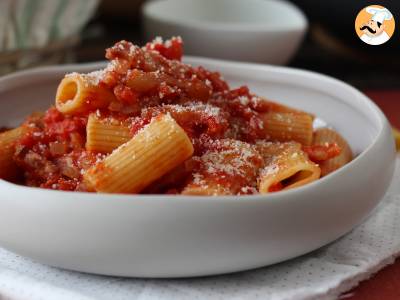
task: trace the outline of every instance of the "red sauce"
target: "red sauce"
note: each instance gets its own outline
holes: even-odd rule
[[[335,143],[329,143],[331,144],[320,145],[304,146],[303,145],[302,150],[307,153],[311,161],[318,163],[335,157],[338,156],[341,152],[341,148]]]
[[[157,42],[149,43],[146,44],[146,49],[149,50],[154,50],[158,52],[163,56],[168,59],[175,60],[181,60],[183,53],[183,47],[182,40],[179,38],[173,37],[168,43],[164,43],[161,41]]]
[[[195,156],[191,161],[190,171],[200,172],[205,180],[212,178],[216,182],[229,188],[239,194],[254,193],[257,171],[262,165],[262,160],[256,151],[247,149],[247,157],[237,153],[238,144],[220,142],[229,139],[241,142],[251,142],[265,138],[263,123],[260,114],[268,111],[273,105],[252,94],[245,85],[232,90],[218,72],[213,72],[200,67],[194,67],[181,62],[183,50],[181,38],[174,38],[164,43],[158,40],[141,48],[126,41],[118,42],[112,47],[106,50],[106,57],[110,62],[99,78],[99,84],[114,93],[116,100],[110,103],[108,107],[97,110],[97,114],[103,118],[111,118],[129,126],[132,136],[150,122],[152,118],[168,112],[186,132],[194,144]],[[42,117],[29,117],[24,124],[30,131],[16,143],[15,161],[24,172],[26,185],[63,190],[87,190],[82,175],[89,167],[103,159],[104,155],[85,151],[86,135],[86,126],[89,112],[83,116],[75,116],[63,115],[54,108],[49,108]],[[319,161],[331,158],[341,151],[335,144],[328,147],[320,146],[303,147],[313,161]],[[213,172],[205,167],[213,161],[202,161],[198,158],[207,152],[212,159],[212,153],[225,152],[224,162],[228,165]],[[188,176],[188,170],[176,174],[175,185],[165,184],[165,191],[177,194]],[[271,186],[270,191],[276,191],[283,189],[281,185]],[[228,168],[236,162],[235,170]],[[233,161],[236,156],[239,160]]]
[[[143,48],[138,47],[126,41],[119,42],[111,48],[107,49],[106,56],[111,62],[105,73],[101,84],[107,86],[114,91],[120,103],[112,103],[112,111],[118,113],[127,111],[127,117],[140,116],[141,119],[132,118],[132,133],[136,132],[149,123],[151,117],[158,113],[169,111],[177,121],[193,139],[195,144],[201,144],[197,141],[203,133],[214,138],[228,137],[251,142],[265,137],[262,126],[263,124],[258,111],[267,112],[269,107],[258,105],[266,101],[260,101],[260,98],[250,93],[249,89],[245,86],[230,90],[228,84],[222,78],[218,72],[212,72],[201,67],[193,67],[180,62],[182,53],[182,41],[178,39],[173,39],[164,43],[160,41],[149,43]],[[216,116],[208,115],[200,110],[192,111],[184,109],[200,102],[220,108],[221,113]],[[177,109],[170,107],[166,108],[161,105],[177,105]],[[201,152],[198,146],[197,153]],[[183,110],[179,105],[184,106]]]
[[[24,124],[30,130],[16,144],[15,162],[25,171],[25,178],[28,185],[64,190],[74,190],[85,189],[82,184],[82,177],[81,170],[86,169],[95,162],[98,156],[97,154],[87,152],[85,149],[87,117],[66,116],[57,111],[55,108],[49,108],[41,118],[34,117],[28,118]]]
[[[269,187],[268,191],[271,192],[277,192],[282,190],[283,188],[283,184],[280,182],[278,182],[274,184]]]

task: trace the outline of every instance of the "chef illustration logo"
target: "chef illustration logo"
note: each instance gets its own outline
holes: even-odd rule
[[[357,16],[355,23],[355,29],[357,34],[362,41],[370,45],[380,45],[386,42],[390,39],[394,32],[395,28],[395,21],[393,16],[391,12],[386,8],[382,6],[378,5],[371,5],[362,9]]]

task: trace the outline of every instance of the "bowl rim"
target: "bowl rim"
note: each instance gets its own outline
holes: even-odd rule
[[[348,84],[340,80],[327,75],[312,71],[301,69],[271,65],[243,62],[229,61],[225,60],[192,56],[184,56],[184,62],[197,65],[215,63],[219,68],[228,67],[249,69],[282,74],[306,77],[309,82],[324,81],[335,85],[341,89],[346,89],[357,97],[358,102],[368,109],[373,112],[373,116],[369,114],[369,120],[374,117],[374,123],[378,124],[377,132],[370,143],[351,161],[339,169],[328,175],[306,185],[295,188],[266,195],[256,194],[258,195],[212,196],[178,195],[154,194],[115,194],[61,191],[33,187],[23,186],[0,179],[0,190],[4,188],[18,192],[22,190],[27,190],[31,193],[50,193],[65,196],[77,201],[82,200],[88,200],[92,201],[93,197],[100,198],[106,198],[110,200],[129,201],[137,200],[156,201],[167,199],[169,201],[179,201],[185,198],[189,198],[193,201],[203,201],[212,199],[212,201],[220,201],[228,203],[249,202],[264,200],[269,202],[282,201],[282,198],[288,197],[305,192],[315,187],[316,185],[330,181],[335,177],[340,176],[355,165],[362,161],[373,149],[377,147],[380,140],[384,135],[386,131],[390,130],[390,126],[385,116],[378,106],[370,99],[360,91]],[[25,77],[29,78],[35,82],[61,72],[67,73],[79,70],[104,68],[105,64],[104,60],[99,62],[59,65],[34,68],[28,70],[20,71],[4,76],[0,77],[0,92],[2,92],[4,86],[7,87],[7,81],[13,81],[21,77]],[[342,99],[339,100],[357,109],[356,104],[346,102]],[[231,201],[233,196],[236,201]]]
[[[264,0],[264,2],[269,2],[279,6],[283,7],[295,15],[297,15],[298,20],[297,24],[290,25],[287,23],[281,23],[280,26],[273,25],[266,23],[257,23],[259,24],[240,22],[224,22],[193,20],[183,20],[179,18],[172,18],[166,14],[161,15],[154,13],[153,9],[162,2],[179,1],[182,0],[152,0],[144,3],[141,8],[141,14],[143,20],[147,19],[167,24],[171,24],[175,26],[183,26],[195,30],[202,30],[214,32],[218,32],[222,31],[227,32],[264,32],[268,33],[287,32],[300,32],[305,31],[308,27],[308,21],[306,15],[294,4],[286,0]]]

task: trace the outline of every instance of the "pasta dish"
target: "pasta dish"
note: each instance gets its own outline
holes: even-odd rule
[[[219,73],[200,67],[195,67],[182,62],[182,39],[175,37],[165,41],[158,38],[142,47],[123,40],[106,50],[106,57],[109,61],[104,69],[85,74],[75,73],[66,74],[59,84],[55,97],[55,104],[44,112],[34,112],[18,127],[0,132],[0,178],[28,186],[59,190],[111,193],[146,194],[231,195],[265,194],[295,188],[317,180],[341,167],[352,159],[351,149],[343,137],[331,128],[313,129],[314,115],[270,100],[252,93],[246,85],[232,89]]]

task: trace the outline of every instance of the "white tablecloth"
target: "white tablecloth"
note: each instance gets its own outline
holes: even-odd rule
[[[348,290],[362,280],[367,278],[386,265],[392,263],[400,251],[400,159],[399,157],[393,182],[385,198],[365,223],[359,226],[350,233],[332,244],[307,255],[270,267],[228,275],[194,279],[165,280],[133,279],[99,276],[57,269],[36,263],[0,248],[0,299],[25,300],[50,300],[59,299],[78,300],[109,299],[117,300],[147,299],[260,299],[281,300],[297,299],[335,299],[343,292]]]

